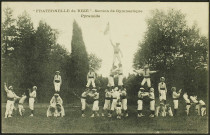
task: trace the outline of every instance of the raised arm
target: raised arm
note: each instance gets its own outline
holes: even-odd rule
[[[53,96],[50,101],[50,104],[53,104],[54,100],[54,96]]]
[[[114,48],[114,45],[111,39],[110,40],[111,44]]]
[[[8,89],[6,83],[4,83],[4,88],[7,93],[8,91]]]

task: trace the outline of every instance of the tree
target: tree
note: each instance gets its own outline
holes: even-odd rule
[[[18,40],[16,43],[15,52],[15,56],[18,58],[16,62],[17,68],[19,71],[18,79],[19,77],[21,81],[19,81],[20,85],[20,87],[31,87],[33,84],[34,78],[35,77],[31,76],[31,72],[33,72],[35,71],[35,67],[34,60],[32,56],[34,51],[35,41],[35,30],[33,26],[33,24],[29,15],[27,12],[23,12],[22,15],[18,16],[17,22],[17,26]]]
[[[82,30],[81,29],[75,20],[73,23],[73,32],[71,44],[71,62],[70,66],[69,75],[71,78],[71,87],[84,87],[86,83],[86,76],[88,72],[89,68],[88,57],[88,53],[87,55],[85,44],[83,40],[82,34]]]
[[[1,57],[2,65],[2,70],[1,70],[3,74],[2,73],[3,77],[2,80],[6,81],[8,83],[9,79],[10,81],[12,77],[13,67],[12,69],[13,65],[12,67],[14,61],[13,57],[14,47],[14,42],[17,35],[16,31],[15,22],[16,21],[13,17],[12,12],[13,14],[13,10],[10,8],[8,7],[3,10],[4,12],[2,27],[1,41],[2,41],[1,49],[1,53],[2,59]]]
[[[95,54],[91,53],[88,55],[89,67],[91,67],[96,71],[100,69],[101,67],[102,59],[98,58]]]
[[[134,61],[134,65],[133,63],[134,68],[138,68],[139,65],[143,65],[144,63],[148,63],[152,66],[150,67],[160,71],[159,75],[165,76],[172,85],[179,86],[188,91],[193,91],[195,88],[195,81],[198,80],[197,78],[196,72],[199,72],[204,69],[205,65],[207,65],[207,51],[208,41],[206,37],[200,35],[199,30],[195,24],[191,27],[187,26],[185,15],[178,11],[171,9],[166,12],[160,10],[156,10],[152,11],[152,16],[146,20],[148,26],[143,41],[139,43],[139,48],[135,54]],[[204,82],[199,86],[205,86]],[[189,83],[193,85],[191,87]]]

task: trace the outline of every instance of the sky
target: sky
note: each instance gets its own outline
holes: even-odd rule
[[[134,54],[138,48],[138,43],[142,41],[147,28],[146,19],[147,18],[151,17],[151,10],[157,9],[166,10],[173,8],[176,10],[181,10],[182,13],[186,14],[186,19],[189,26],[192,26],[195,22],[200,29],[200,33],[208,38],[209,22],[209,6],[208,2],[141,2],[2,2],[2,10],[6,7],[12,8],[14,12],[13,14],[15,18],[20,15],[25,11],[30,15],[35,28],[37,28],[39,21],[42,20],[44,21],[54,29],[57,29],[59,32],[58,40],[57,42],[67,49],[70,53],[71,51],[72,26],[74,20],[76,20],[82,30],[83,38],[88,53],[94,53],[98,57],[102,59],[102,64],[101,69],[96,72],[104,76],[108,76],[110,69],[112,65],[113,57],[113,49],[110,43],[109,39],[111,38],[114,43],[118,42],[122,51],[123,55],[122,61],[124,74],[126,76],[134,71],[132,67],[133,62]],[[57,13],[53,12],[48,13],[44,12],[35,12],[47,9],[55,9],[70,10],[87,9],[90,11],[82,13],[77,12],[61,12]],[[96,10],[137,10],[142,12],[136,13],[127,13],[93,12]],[[109,22],[110,26],[110,35],[104,35],[104,31],[108,22]],[[83,15],[100,15],[100,17],[90,18],[84,18],[80,16]]]

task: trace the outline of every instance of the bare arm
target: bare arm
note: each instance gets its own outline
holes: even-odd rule
[[[165,83],[165,90],[167,94],[167,88]]]
[[[50,104],[52,104],[54,99],[54,97],[52,97],[50,101]]]
[[[8,89],[6,83],[4,83],[4,87],[6,92],[8,92]]]
[[[114,48],[114,45],[111,39],[110,40],[111,44]]]
[[[149,71],[150,74],[156,73],[158,71]]]

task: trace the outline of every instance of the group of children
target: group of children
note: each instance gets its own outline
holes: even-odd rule
[[[65,115],[65,113],[63,105],[63,101],[59,94],[60,93],[60,89],[62,82],[61,76],[60,75],[60,71],[56,71],[53,81],[55,90],[55,92],[53,96],[50,101],[50,105],[48,106],[47,113],[46,112],[47,117],[53,116],[56,117],[64,117]]]
[[[167,93],[167,89],[164,76],[160,78],[160,83],[158,84],[158,88],[160,104],[157,106],[155,106],[155,99],[154,88],[151,87],[151,74],[158,72],[156,71],[150,71],[148,63],[141,69],[133,71],[144,77],[141,83],[141,87],[138,92],[137,109],[138,114],[137,117],[145,116],[142,113],[145,98],[149,98],[150,108],[151,113],[150,113],[149,117],[161,116],[165,117],[168,113],[169,116],[176,116],[178,108],[179,100],[182,92],[182,88],[177,92],[176,87],[172,87],[173,111],[171,106],[166,101]],[[103,109],[101,116],[105,116],[106,113],[108,117],[112,117],[113,113],[116,112],[118,120],[123,116],[128,117],[127,106],[127,91],[125,87],[123,87],[123,71],[121,59],[122,53],[119,47],[119,43],[113,44],[111,40],[110,41],[114,49],[114,56],[113,63],[108,79],[108,83],[107,88],[105,91],[105,99]],[[92,117],[99,116],[99,93],[96,88],[95,82],[96,76],[93,68],[91,68],[87,75],[87,83],[85,91],[81,95],[81,105],[82,117],[85,117],[85,110],[87,105],[86,101],[87,97],[93,98]],[[59,95],[62,82],[61,76],[59,71],[56,71],[53,82],[54,83],[55,93],[50,101],[50,104],[47,110],[47,117],[53,116],[56,117],[61,116],[61,117],[65,116],[65,113],[63,105],[63,101]],[[12,113],[15,108],[15,102],[18,101],[18,106],[20,115],[22,116],[24,111],[23,103],[27,97],[25,93],[20,97],[15,94],[11,85],[7,89],[6,82],[4,86],[7,94],[7,102],[6,107],[5,118],[12,117]],[[198,115],[202,116],[206,115],[206,106],[204,100],[198,100],[197,96],[193,95],[189,97],[186,91],[183,95],[183,97],[186,103],[186,114],[189,115],[189,111],[191,106],[195,103],[195,109]],[[36,93],[37,87],[33,86],[32,91],[28,88],[29,94],[29,107],[31,111],[30,117],[34,115],[34,104],[36,97]],[[117,75],[118,79],[118,87],[115,87],[114,80]],[[118,67],[115,64],[117,58],[119,62]],[[143,88],[146,82],[147,87]],[[92,89],[89,88],[92,83]]]
[[[145,64],[144,69],[142,69],[135,71],[144,77],[141,84],[142,87],[140,89],[138,93],[138,109],[137,107],[138,113],[138,117],[140,117],[144,116],[142,113],[144,98],[145,97],[149,97],[150,101],[150,108],[151,112],[150,117],[161,116],[165,117],[168,113],[169,116],[176,116],[177,114],[178,107],[179,103],[179,101],[182,91],[182,89],[181,88],[178,92],[175,86],[171,88],[172,93],[173,107],[173,112],[171,107],[170,104],[166,103],[167,91],[166,83],[165,82],[165,78],[163,77],[160,78],[160,84],[159,82],[158,87],[159,99],[160,103],[156,108],[155,105],[155,101],[154,88],[151,87],[150,74],[157,72],[155,71],[150,71],[148,65],[146,65]],[[186,115],[189,115],[189,110],[191,106],[191,105],[195,105],[195,109],[197,113],[197,114],[202,116],[206,115],[206,109],[205,102],[202,100],[197,101],[197,96],[193,95],[189,97],[188,96],[186,91],[183,95],[183,97],[186,103]],[[143,87],[146,81],[147,83],[147,88],[149,88],[149,91],[145,90]]]
[[[18,108],[20,116],[23,116],[23,114],[25,111],[23,104],[27,97],[24,91],[24,93],[23,93],[21,97],[17,96],[14,91],[12,86],[7,87],[6,83],[4,83],[4,88],[7,94],[7,101],[6,105],[5,118],[12,117],[13,113],[14,115],[13,111],[17,109],[15,106],[16,103],[18,103]],[[28,89],[29,93],[29,107],[31,111],[30,117],[31,116],[35,115],[34,114],[34,105],[36,97],[36,92],[37,88],[38,87],[34,86],[33,85],[32,92],[30,88]]]

